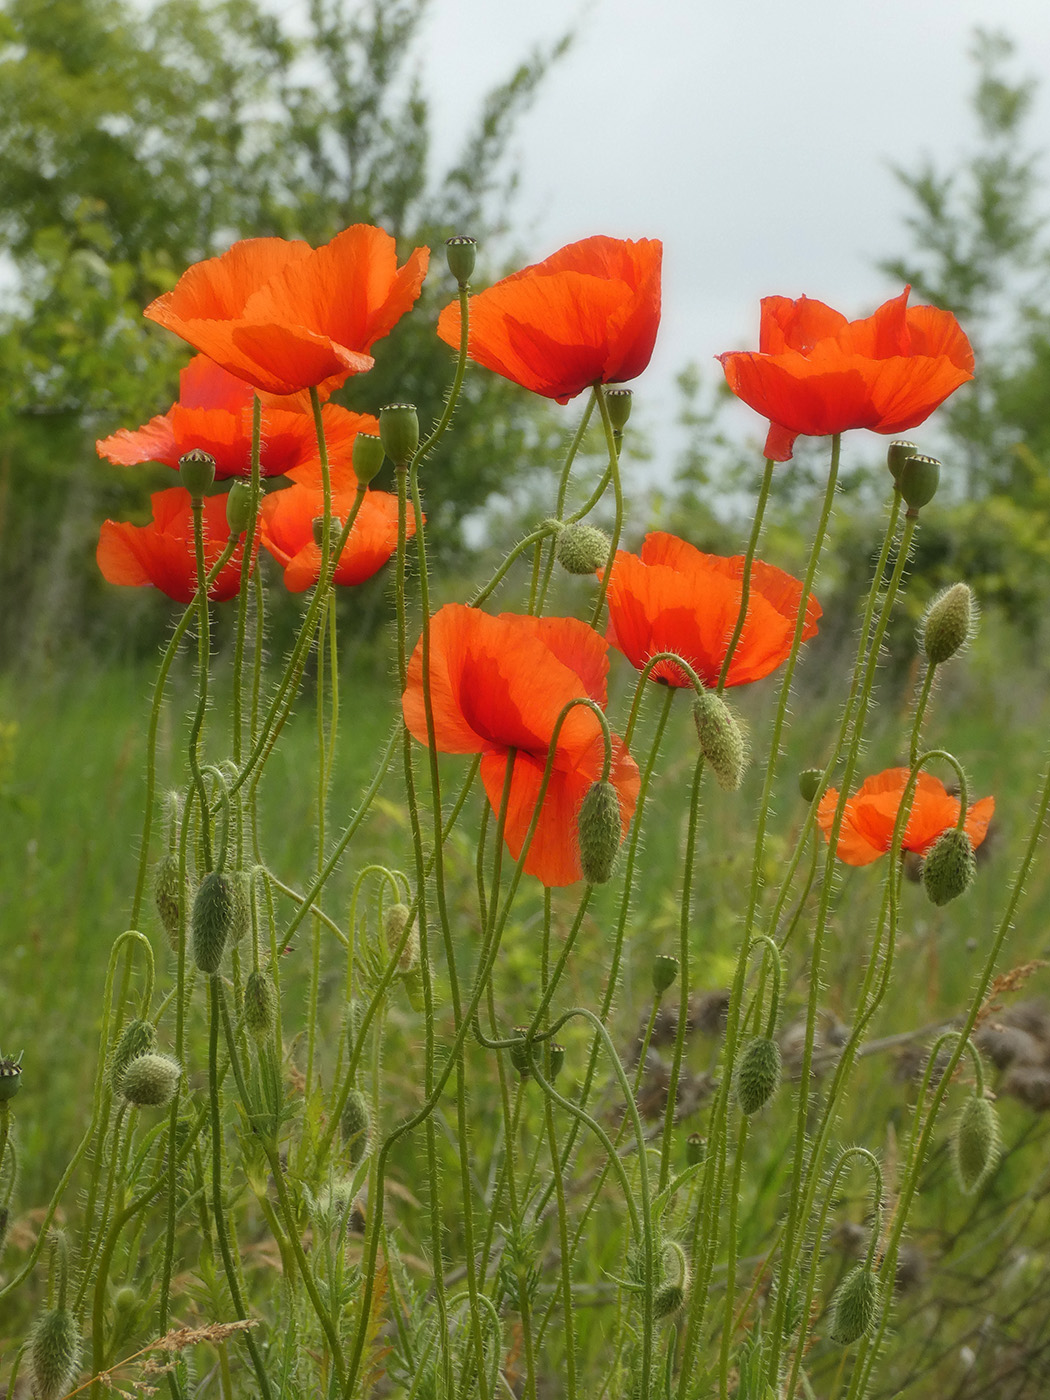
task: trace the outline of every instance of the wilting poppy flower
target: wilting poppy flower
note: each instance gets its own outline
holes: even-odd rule
[[[243,380],[232,375],[203,355],[196,355],[180,374],[180,399],[168,411],[135,430],[123,429],[96,443],[98,455],[120,466],[156,461],[177,469],[182,454],[200,448],[215,458],[216,478],[250,477],[254,389]],[[262,477],[279,476],[319,461],[314,417],[288,400],[285,408],[268,396],[262,408],[260,466]],[[378,434],[378,421],[372,415],[360,415],[330,403],[322,407],[322,420],[329,461],[351,460],[353,442],[358,430]]]
[[[973,376],[973,350],[953,314],[928,306],[907,308],[908,289],[879,307],[871,317],[852,322],[818,300],[771,297],[761,300],[760,352],[731,352],[719,356],[729,387],[739,398],[771,421],[764,453],[774,461],[789,461],[797,435],[822,436],[862,427],[884,434],[899,434],[920,424],[950,395]]]
[[[261,521],[261,543],[284,569],[284,581],[290,592],[304,591],[319,579],[322,555],[314,534],[314,521],[323,518],[324,498],[319,480],[270,493],[263,502]],[[369,490],[365,495],[346,544],[337,563],[334,578],[337,585],[357,585],[376,573],[396,550],[398,506],[397,497],[387,492]],[[333,529],[341,529],[356,499],[356,482],[351,469],[343,468],[332,485],[331,502]],[[410,511],[406,524],[409,538],[415,533],[415,520]]]
[[[257,389],[278,395],[290,395],[315,385],[325,397],[349,376],[372,368],[370,350],[416,302],[427,269],[429,249],[417,247],[400,269],[393,238],[379,228],[357,224],[316,250],[305,243],[274,238],[247,239],[236,243],[224,254],[189,267],[174,288],[147,306],[145,314]]]
[[[669,650],[687,660],[707,687],[716,685],[739,614],[742,596],[743,556],[723,557],[705,554],[674,535],[656,531],[646,536],[640,556],[619,550],[614,559],[607,596],[609,612],[607,639],[640,671],[654,654]],[[774,567],[754,560],[745,623],[728,671],[726,686],[744,685],[768,675],[789,656],[802,590],[800,582]],[[679,688],[692,684],[685,672],[671,661],[660,661],[650,671],[651,678]],[[822,610],[812,595],[807,602],[803,641],[815,635]]]
[[[593,384],[634,379],[648,366],[660,320],[662,244],[657,240],[626,241],[598,235],[567,246],[540,263],[515,273],[469,299],[469,354],[473,360],[532,391],[564,403]],[[461,330],[459,302],[445,308],[438,321],[438,336],[458,349]]]
[[[572,618],[540,618],[510,614],[491,616],[455,603],[443,607],[432,619],[430,633],[430,683],[436,749],[448,753],[481,753],[481,778],[493,811],[500,811],[510,750],[515,754],[505,826],[506,844],[517,860],[532,820],[558,715],[571,699],[587,697],[606,704],[607,644],[585,624]],[[587,707],[571,708],[559,732],[552,771],[524,868],[550,887],[570,884],[583,877],[577,846],[577,815],[590,785],[601,776],[604,746],[600,723]],[[610,777],[618,793],[622,828],[627,830],[639,789],[638,769],[620,740],[614,738]],[[410,659],[403,709],[406,726],[417,739],[427,744],[421,642]]]
[[[886,770],[867,779],[845,805],[836,854],[844,863],[854,866],[868,865],[890,850],[894,826],[910,773],[907,768],[899,767]],[[901,845],[902,849],[924,855],[942,834],[956,825],[960,810],[960,799],[949,794],[938,779],[925,771],[920,771]],[[965,828],[975,849],[984,840],[995,806],[994,798],[986,797],[968,806]],[[821,800],[816,817],[827,841],[829,837],[839,794],[835,789],[827,789]]]
[[[153,521],[145,526],[107,520],[102,524],[96,557],[100,570],[110,583],[129,586],[153,585],[177,602],[188,603],[195,597],[197,577],[190,492],[179,486],[152,494]],[[204,551],[206,569],[212,568],[229,539],[225,495],[206,498],[203,504]],[[244,544],[240,544],[209,590],[209,597],[218,602],[229,598],[238,591]]]

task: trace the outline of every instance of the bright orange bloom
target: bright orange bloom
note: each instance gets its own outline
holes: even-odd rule
[[[890,850],[894,826],[910,773],[906,767],[889,769],[866,779],[858,791],[846,802],[836,853],[845,864],[863,866],[871,863]],[[920,771],[902,841],[902,849],[924,855],[944,832],[956,826],[960,810],[959,798],[948,794],[940,781],[925,771]],[[968,806],[965,828],[975,849],[984,840],[995,806],[994,797],[986,797]],[[818,810],[818,823],[828,841],[839,796],[835,789],[828,789],[823,795]]]
[[[430,677],[435,747],[445,753],[480,753],[482,781],[491,807],[500,812],[510,750],[515,751],[504,838],[512,856],[517,860],[532,820],[558,715],[571,699],[589,697],[604,707],[606,699],[607,645],[589,626],[575,619],[502,614],[495,617],[453,603],[436,612],[430,627]],[[551,776],[523,869],[550,887],[565,886],[582,878],[577,842],[577,815],[586,792],[601,775],[604,747],[600,723],[588,707],[574,706],[559,731]],[[637,800],[639,777],[637,767],[619,739],[614,738],[610,777],[618,792],[622,827],[626,832]],[[410,659],[403,709],[406,726],[420,742],[427,743],[421,642]]]
[[[660,318],[662,244],[657,240],[626,241],[598,235],[565,247],[541,263],[521,269],[469,300],[469,354],[473,360],[528,389],[563,404],[593,384],[633,379],[644,371],[651,357]],[[438,336],[456,349],[459,345],[461,321],[458,301],[445,308],[438,321]]]
[[[615,556],[608,591],[609,622],[606,637],[640,671],[656,653],[671,651],[690,663],[706,687],[716,685],[739,614],[742,597],[743,556],[723,557],[705,554],[674,535],[656,531],[646,536],[640,557],[620,550]],[[753,561],[746,620],[728,671],[727,687],[760,680],[781,664],[789,654],[802,592],[800,582],[771,565]],[[686,673],[671,661],[660,661],[650,672],[651,678],[679,688],[692,685]],[[807,602],[803,641],[815,635],[822,609],[812,595]]]
[[[128,586],[153,585],[177,602],[188,603],[195,597],[197,579],[190,493],[183,488],[175,487],[151,495],[153,521],[144,527],[108,520],[102,524],[96,557],[100,570],[110,583]],[[205,498],[203,514],[205,566],[209,570],[222,552],[229,538],[225,495]],[[209,589],[209,597],[216,601],[226,600],[238,592],[243,551],[242,542]]]
[[[427,268],[430,250],[417,247],[400,269],[393,238],[379,228],[357,224],[316,250],[304,242],[271,238],[249,239],[235,243],[225,254],[191,266],[172,289],[147,306],[145,315],[167,328],[256,389],[278,395],[290,395],[315,385],[325,397],[349,376],[372,368],[370,350],[416,302]]]
[[[196,355],[180,373],[180,399],[168,411],[135,430],[123,429],[95,443],[99,455],[120,466],[157,461],[177,469],[181,455],[200,448],[215,457],[216,479],[250,476],[254,392],[251,386],[202,355]],[[262,477],[278,476],[319,461],[313,416],[287,399],[286,406],[268,397],[263,404],[260,467]],[[378,433],[378,421],[370,415],[361,415],[329,403],[321,411],[330,462],[349,461],[357,431]]]
[[[797,435],[824,436],[859,427],[894,436],[921,424],[950,395],[973,376],[973,350],[953,314],[928,306],[907,308],[909,289],[880,306],[871,317],[853,322],[817,300],[771,297],[761,300],[760,352],[731,352],[719,356],[729,387],[739,398],[771,421],[764,454],[776,462],[790,460]]]

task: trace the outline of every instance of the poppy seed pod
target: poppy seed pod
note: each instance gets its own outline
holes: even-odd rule
[[[111,1089],[115,1092],[121,1092],[124,1074],[131,1061],[139,1056],[153,1051],[156,1044],[156,1033],[153,1025],[149,1020],[136,1019],[129,1022],[123,1031],[111,1055],[108,1067],[108,1078]]]
[[[128,1063],[120,1082],[120,1090],[127,1101],[137,1107],[163,1107],[172,1099],[182,1074],[180,1065],[172,1057],[152,1052],[137,1056]]]
[[[21,1076],[22,1070],[20,1060],[12,1060],[8,1058],[0,1058],[0,1103],[4,1103],[14,1098],[21,1086]]]
[[[554,1082],[557,1078],[564,1064],[565,1048],[562,1044],[554,1042],[547,1042],[547,1070],[549,1079]]]
[[[767,1103],[779,1087],[781,1072],[781,1055],[778,1043],[767,1037],[757,1037],[750,1042],[741,1055],[735,1078],[736,1098],[742,1112],[750,1117]]]
[[[456,235],[446,241],[446,257],[448,266],[451,273],[461,287],[466,287],[469,283],[475,268],[477,248],[477,240],[467,235]]]
[[[218,970],[233,927],[234,901],[230,880],[220,872],[212,871],[205,876],[195,896],[191,917],[191,930],[193,957],[200,971],[213,976]]]
[[[599,780],[591,785],[581,804],[578,817],[579,852],[583,878],[590,884],[605,883],[610,879],[622,836],[618,795],[613,784],[607,780]]]
[[[581,576],[595,573],[605,568],[608,562],[611,541],[602,529],[575,521],[565,526],[557,536],[556,552],[559,563],[569,574]]]
[[[929,664],[936,666],[948,660],[968,642],[973,633],[974,617],[974,604],[972,591],[966,583],[959,582],[941,592],[931,603],[925,614],[920,629],[921,646]]]
[[[210,454],[200,449],[193,449],[182,456],[179,460],[179,470],[182,484],[192,497],[200,499],[215,480],[215,458]]]
[[[706,1151],[706,1142],[699,1133],[694,1132],[686,1139],[686,1160],[687,1166],[696,1166],[705,1159]]]
[[[235,480],[230,487],[226,500],[226,517],[231,537],[238,538],[246,532],[253,519],[254,511],[254,493],[250,485],[242,480]]]
[[[253,970],[246,980],[244,990],[244,1019],[246,1028],[256,1041],[266,1040],[272,1032],[276,1021],[278,1005],[278,995],[276,985],[268,972]]]
[[[909,513],[916,511],[929,503],[935,495],[939,484],[940,470],[941,465],[938,459],[925,455],[913,455],[907,459],[902,467],[898,485],[902,497],[909,507]]]
[[[851,1345],[867,1334],[873,1324],[879,1301],[879,1289],[877,1280],[869,1265],[862,1263],[853,1268],[843,1281],[836,1293],[832,1303],[828,1334],[832,1341],[842,1346]]]
[[[386,454],[381,438],[369,433],[359,432],[354,439],[352,451],[352,462],[353,470],[359,484],[367,486],[382,468]]]
[[[951,1142],[953,1164],[961,1189],[968,1194],[975,1191],[994,1169],[1000,1156],[1001,1136],[998,1118],[992,1103],[984,1097],[975,1094],[969,1098],[955,1121]]]
[[[726,791],[733,791],[739,788],[747,762],[747,747],[739,724],[726,702],[712,691],[704,690],[695,696],[693,704],[693,717],[701,750],[710,765],[720,787]]]
[[[922,880],[928,897],[936,906],[943,906],[963,894],[973,881],[976,874],[976,859],[972,841],[965,830],[951,828],[940,836],[930,850],[923,863]]]
[[[677,977],[679,969],[679,961],[676,956],[664,954],[657,954],[654,959],[652,969],[652,982],[654,991],[657,995],[661,995],[673,984]]]
[[[533,1052],[532,1047],[525,1039],[528,1028],[523,1026],[514,1027],[514,1034],[517,1038],[509,1048],[509,1054],[512,1065],[522,1078],[526,1078],[531,1075],[533,1066],[532,1061]]]
[[[77,1366],[80,1340],[77,1325],[73,1313],[63,1306],[44,1312],[34,1326],[28,1344],[29,1363],[33,1381],[33,1394],[36,1400],[57,1400],[69,1391]]]
[[[180,911],[185,894],[185,885],[180,879],[178,859],[173,855],[167,855],[160,860],[155,868],[153,888],[155,906],[173,951],[177,951]]]
[[[901,471],[906,461],[911,457],[919,455],[919,450],[916,444],[908,441],[897,440],[890,443],[887,450],[887,466],[895,482],[899,482]]]
[[[823,776],[823,770],[818,768],[808,768],[800,772],[798,780],[800,795],[805,802],[812,803],[817,796]]]
[[[379,414],[380,436],[386,454],[397,467],[405,467],[411,459],[419,446],[419,427],[416,406],[408,403],[398,403],[382,407]]]
[[[621,434],[629,420],[633,401],[633,395],[631,390],[623,388],[615,388],[606,391],[605,398],[610,420],[615,431]]]
[[[343,523],[338,517],[333,515],[328,521],[328,535],[333,551],[338,544],[343,528]],[[318,516],[312,520],[312,531],[314,542],[319,549],[323,549],[324,537],[324,516]]]
[[[361,1090],[353,1087],[348,1096],[340,1120],[340,1128],[353,1166],[358,1165],[363,1158],[367,1149],[371,1128],[371,1113],[367,1099]]]

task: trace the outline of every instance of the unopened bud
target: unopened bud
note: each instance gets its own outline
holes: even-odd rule
[[[79,1333],[73,1313],[63,1306],[43,1313],[33,1328],[28,1345],[29,1360],[32,1379],[32,1393],[36,1400],[59,1400],[70,1390],[78,1364],[80,1341]]]
[[[890,443],[887,450],[887,466],[895,482],[899,482],[901,472],[905,463],[909,458],[919,455],[919,450],[916,444],[908,441],[898,440]]]
[[[941,464],[938,459],[924,455],[913,455],[907,459],[902,468],[898,484],[901,495],[909,507],[909,514],[913,514],[932,500],[938,488]]]
[[[935,666],[947,661],[968,642],[973,633],[974,615],[973,593],[967,584],[959,582],[940,593],[931,603],[925,614],[920,630],[922,648],[929,663]]]
[[[131,1061],[139,1056],[153,1051],[156,1044],[156,1033],[153,1025],[150,1021],[142,1019],[134,1019],[127,1024],[111,1054],[107,1070],[107,1075],[111,1089],[115,1092],[121,1092],[124,1074]]]
[[[737,1100],[742,1112],[747,1116],[754,1114],[766,1104],[779,1087],[781,1071],[781,1056],[778,1044],[768,1037],[759,1037],[752,1040],[742,1053],[737,1069],[735,1084]]]
[[[237,870],[229,877],[232,902],[232,914],[230,932],[230,941],[235,944],[239,944],[251,930],[252,924],[251,899],[252,878],[249,872],[242,870]]]
[[[662,1265],[663,1281],[654,1294],[653,1305],[654,1317],[658,1320],[669,1318],[681,1310],[688,1296],[691,1280],[689,1266],[683,1249],[675,1241],[668,1241],[663,1250]]]
[[[610,780],[600,780],[592,783],[581,804],[578,817],[579,854],[583,877],[590,884],[605,883],[610,879],[622,836],[619,802],[615,787]]]
[[[397,467],[405,467],[411,459],[419,446],[419,429],[417,412],[414,404],[398,403],[383,407],[379,412],[380,436],[386,454]]]
[[[182,1072],[178,1062],[166,1055],[150,1052],[136,1057],[129,1062],[120,1081],[121,1092],[129,1103],[138,1107],[161,1107],[170,1102],[177,1088]]]
[[[234,910],[233,895],[229,879],[219,871],[212,871],[205,876],[198,889],[191,914],[191,931],[193,956],[199,970],[210,975],[217,973],[232,930]]]
[[[605,399],[612,425],[615,432],[622,433],[629,419],[631,411],[633,398],[632,391],[625,388],[614,388],[605,390]]]
[[[798,783],[800,795],[805,802],[812,803],[818,795],[824,774],[822,769],[816,768],[808,768],[799,773]]]
[[[185,884],[180,878],[178,858],[169,854],[161,859],[155,868],[153,889],[155,906],[173,951],[177,951],[180,911],[185,894]]]
[[[679,961],[676,956],[664,954],[657,954],[654,958],[652,969],[652,982],[655,993],[659,996],[673,984],[677,977],[679,969]]]
[[[418,967],[420,956],[420,936],[414,920],[412,929],[402,947],[402,940],[411,915],[409,907],[402,903],[396,903],[387,910],[384,921],[384,930],[388,948],[392,954],[401,946],[401,951],[398,964],[401,974],[408,974]]]
[[[352,462],[353,470],[359,484],[368,485],[382,468],[386,455],[381,438],[370,433],[358,432],[354,438],[352,450]]]
[[[341,1133],[351,1161],[354,1166],[358,1165],[365,1155],[368,1145],[371,1128],[371,1110],[364,1094],[360,1089],[352,1088],[348,1096],[340,1120]]]
[[[972,842],[966,831],[953,828],[944,832],[936,841],[926,856],[922,870],[922,880],[928,898],[937,906],[943,906],[963,894],[974,880],[976,873],[976,859]]]
[[[243,480],[235,480],[230,487],[226,500],[226,517],[230,536],[238,538],[246,532],[252,520],[254,512],[254,493],[249,483]]]
[[[604,569],[608,562],[611,541],[605,532],[598,528],[578,521],[565,526],[557,535],[556,552],[559,563],[569,574],[581,576],[592,574]]]
[[[253,970],[246,980],[244,990],[244,1019],[246,1028],[256,1041],[262,1041],[269,1038],[276,1023],[278,1004],[278,993],[273,979],[267,971]]]
[[[693,704],[693,715],[701,750],[708,762],[720,787],[727,792],[739,788],[747,762],[747,746],[740,726],[726,702],[713,691],[704,690],[695,696]]]
[[[179,458],[179,470],[182,484],[192,497],[199,499],[203,497],[208,488],[213,484],[215,477],[215,460],[212,455],[200,449],[194,449]]]
[[[456,235],[446,241],[446,257],[448,266],[451,273],[461,287],[467,286],[473,274],[476,260],[477,240],[467,235]]]
[[[856,1266],[849,1272],[837,1291],[832,1302],[828,1333],[832,1341],[842,1346],[852,1345],[868,1333],[874,1321],[879,1301],[879,1289],[877,1280],[869,1265],[863,1263]]]
[[[993,1104],[985,1098],[975,1094],[969,1098],[955,1121],[951,1142],[953,1163],[959,1183],[964,1192],[973,1192],[994,1169],[1000,1156],[1001,1138],[999,1123]]]

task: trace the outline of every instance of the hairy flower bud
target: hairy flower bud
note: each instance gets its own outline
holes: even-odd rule
[[[28,1344],[29,1361],[33,1384],[32,1393],[36,1400],[58,1400],[69,1391],[77,1369],[80,1341],[79,1332],[72,1312],[63,1306],[44,1312],[33,1327]]]
[[[278,1004],[277,988],[268,971],[253,970],[246,979],[244,990],[244,1019],[246,1028],[256,1041],[262,1041],[269,1038],[276,1023]]]
[[[661,995],[673,984],[677,977],[679,969],[679,961],[676,956],[664,954],[657,954],[654,959],[652,969],[652,982],[654,991],[657,995]]]
[[[451,273],[461,287],[467,287],[475,269],[477,246],[477,240],[467,235],[456,235],[446,241],[446,257],[448,266]]]
[[[238,538],[246,532],[252,520],[254,512],[254,493],[249,483],[243,480],[235,480],[230,487],[226,501],[226,515],[228,528],[231,536]]]
[[[182,456],[179,460],[179,470],[182,484],[192,497],[199,499],[203,497],[208,488],[213,484],[215,477],[215,458],[201,449],[193,449]]]
[[[155,867],[153,889],[155,906],[173,951],[177,952],[180,910],[185,897],[185,883],[180,880],[178,859],[170,854],[162,858]]]
[[[614,388],[605,390],[605,398],[610,420],[615,432],[622,433],[630,417],[633,399],[632,391],[625,388]]]
[[[693,717],[701,749],[722,789],[726,791],[733,791],[739,788],[747,762],[747,746],[740,726],[726,702],[712,691],[705,690],[695,696],[693,704]]]
[[[388,948],[392,954],[401,944],[410,916],[409,906],[399,902],[391,906],[386,912],[384,922],[384,931]],[[420,940],[418,928],[413,919],[413,927],[401,951],[398,964],[400,972],[404,975],[410,973],[419,966],[420,954]]]
[[[661,1271],[665,1277],[655,1293],[653,1300],[653,1315],[658,1320],[669,1318],[681,1310],[688,1296],[691,1280],[689,1266],[683,1249],[675,1241],[669,1241],[664,1245]]]
[[[903,498],[909,507],[909,514],[913,514],[932,500],[938,488],[941,464],[937,458],[920,454],[909,457],[903,465],[898,482],[898,487]]]
[[[993,1171],[999,1159],[1001,1148],[1001,1134],[997,1115],[992,1102],[975,1094],[968,1099],[955,1121],[951,1142],[953,1163],[960,1186],[967,1193],[973,1192]]]
[[[971,839],[966,831],[952,828],[942,833],[926,856],[922,870],[922,881],[928,897],[936,906],[943,906],[965,892],[976,876],[976,859]]]
[[[879,1301],[879,1285],[869,1264],[863,1263],[854,1267],[843,1280],[832,1301],[828,1333],[832,1341],[842,1346],[850,1346],[868,1333],[874,1321]]]
[[[781,1056],[778,1044],[768,1037],[757,1037],[750,1042],[742,1053],[737,1069],[735,1081],[736,1097],[742,1112],[749,1117],[764,1106],[776,1091],[780,1083],[781,1067]]]
[[[217,972],[232,931],[234,914],[234,900],[230,879],[220,872],[212,871],[205,876],[198,889],[191,914],[191,931],[193,956],[199,970],[210,975]]]
[[[156,1033],[153,1025],[149,1020],[137,1019],[128,1022],[111,1054],[107,1070],[107,1075],[112,1092],[120,1092],[125,1071],[132,1060],[154,1050],[156,1043]]]
[[[169,1103],[174,1095],[182,1073],[180,1065],[172,1057],[152,1052],[137,1056],[128,1063],[120,1082],[121,1092],[130,1104],[139,1107],[161,1107]]]
[[[396,403],[382,408],[379,413],[380,435],[385,452],[396,466],[405,467],[419,446],[419,428],[416,406],[408,403]]]
[[[592,784],[585,795],[580,807],[578,818],[579,851],[583,877],[590,884],[605,883],[610,879],[622,836],[619,802],[615,786],[608,780],[598,780]]]
[[[355,475],[359,484],[368,485],[382,468],[386,455],[381,438],[369,433],[358,432],[354,439],[352,450],[352,464]]]
[[[340,1128],[351,1162],[355,1166],[359,1164],[367,1150],[371,1129],[371,1111],[367,1100],[363,1092],[355,1087],[350,1090],[340,1120]]]
[[[556,552],[559,563],[569,574],[581,576],[593,574],[605,568],[608,562],[611,541],[602,529],[579,522],[574,522],[565,526],[557,535]]]
[[[923,651],[929,663],[935,666],[945,662],[964,646],[972,636],[974,620],[974,605],[972,591],[966,583],[959,582],[941,592],[930,604],[920,626],[920,638]]]

